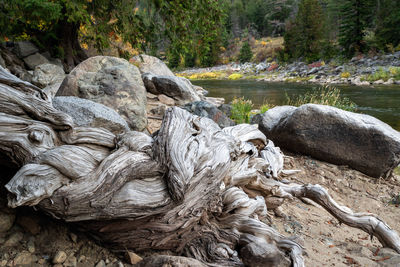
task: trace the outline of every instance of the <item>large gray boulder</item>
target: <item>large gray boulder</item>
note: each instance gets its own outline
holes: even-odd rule
[[[100,103],[115,110],[127,121],[129,126],[134,130],[140,131],[144,130],[147,124],[146,105],[146,90],[143,83],[139,69],[125,60],[120,58],[103,56],[97,56],[88,59],[76,66],[64,80],[59,89],[56,96],[75,96],[91,100],[95,102]]]
[[[58,82],[62,82],[66,76],[64,70],[59,66],[53,64],[45,63],[47,64],[42,64],[35,67],[33,74],[32,82],[38,86],[42,88]]]
[[[163,76],[155,75],[148,73],[142,75],[144,84],[146,88],[150,93],[155,94],[164,94],[168,96],[173,98],[179,105],[183,105],[191,102],[200,101],[201,99],[200,97],[194,89],[190,81],[184,78],[173,76]]]
[[[126,131],[129,131],[129,127],[126,121],[114,110],[103,105],[89,100],[71,96],[62,96],[54,98],[52,104],[56,109],[66,113],[72,117],[76,126],[100,127],[109,130],[115,134],[119,134]]]
[[[317,159],[336,164],[347,165],[372,177],[386,177],[390,176],[394,168],[400,164],[400,133],[381,121],[368,115],[353,113],[329,106],[312,104],[307,104],[298,108],[288,107],[270,109],[260,117],[254,119],[253,122],[259,123],[259,128],[268,138],[272,140],[280,147],[296,152],[309,155]]]
[[[150,73],[154,75],[169,76],[174,76],[173,72],[167,67],[165,63],[156,57],[151,56],[143,54],[132,57],[130,60],[134,65],[138,66],[139,69],[142,74],[145,73]]]
[[[195,115],[212,119],[214,121],[222,128],[235,125],[235,123],[220,110],[214,105],[208,102],[204,101],[198,101],[192,103],[186,104],[183,108]]]

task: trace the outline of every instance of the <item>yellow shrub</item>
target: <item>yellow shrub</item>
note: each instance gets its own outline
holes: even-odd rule
[[[400,67],[391,67],[390,66],[389,71],[391,75],[395,75],[400,74]]]
[[[218,73],[210,72],[206,72],[204,73],[199,73],[190,75],[188,78],[192,80],[201,79],[215,79],[220,77],[221,75]]]
[[[230,80],[237,80],[243,77],[243,75],[239,73],[233,73],[235,74],[231,74],[228,78]]]
[[[261,45],[264,46],[268,45],[267,44],[267,42],[265,41],[261,41]]]
[[[348,72],[342,72],[340,76],[342,77],[340,78],[348,78],[352,75]]]

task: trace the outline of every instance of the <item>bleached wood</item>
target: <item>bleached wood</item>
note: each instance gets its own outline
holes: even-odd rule
[[[138,132],[130,132],[117,136],[105,129],[74,126],[69,116],[54,109],[40,90],[7,74],[0,67],[0,134],[1,164],[11,164],[20,168],[14,177],[6,184],[10,206],[35,205],[52,216],[74,223],[105,244],[117,251],[132,249],[137,251],[154,250],[171,250],[178,254],[194,258],[210,266],[242,266],[257,258],[258,263],[289,265],[288,254],[294,266],[304,266],[302,247],[295,239],[283,236],[269,225],[272,219],[267,212],[269,208],[277,211],[285,199],[308,197],[324,207],[334,216],[348,225],[359,228],[377,237],[384,246],[400,251],[400,240],[398,234],[377,217],[370,214],[359,214],[337,204],[321,186],[284,184],[268,177],[278,177],[283,168],[283,154],[255,126],[244,124],[221,129],[212,120],[195,116],[179,108],[167,109],[161,128],[154,138]]]

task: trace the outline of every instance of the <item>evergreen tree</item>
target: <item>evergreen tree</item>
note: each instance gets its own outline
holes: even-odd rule
[[[347,56],[350,57],[356,52],[364,52],[366,47],[365,43],[363,40],[364,34],[366,29],[372,25],[374,10],[376,4],[376,0],[338,0],[339,8],[339,12],[341,23],[339,27],[339,43],[343,48]]]
[[[302,0],[299,5],[299,9],[296,18],[292,22],[287,23],[286,32],[284,36],[284,40],[285,52],[292,58],[298,58],[304,56],[307,61],[314,61],[320,58],[321,43],[323,36],[323,12],[318,0]]]
[[[189,1],[173,0],[67,0],[0,0],[0,40],[7,38],[12,40],[25,39],[35,39],[39,45],[49,48],[54,48],[59,56],[63,58],[68,68],[71,68],[87,57],[81,48],[79,40],[89,41],[101,51],[109,46],[111,39],[118,35],[123,41],[131,43],[133,47],[149,52],[156,51],[159,43],[168,44],[167,49],[171,55],[179,50],[179,56],[189,53],[200,55],[200,60],[209,61],[215,60],[216,54],[220,46],[225,15],[225,1],[205,0],[193,0]]]
[[[241,63],[249,62],[252,58],[253,55],[251,49],[250,45],[248,41],[245,41],[240,50],[239,58],[238,58]]]
[[[386,45],[392,45],[394,48],[400,44],[400,1],[386,0],[380,0],[380,3],[377,17],[376,38],[379,45],[381,49],[386,49]]]

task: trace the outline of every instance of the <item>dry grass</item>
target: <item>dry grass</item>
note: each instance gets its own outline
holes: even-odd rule
[[[275,38],[265,37],[267,38],[262,38],[258,40],[254,39],[250,39],[249,44],[250,42],[251,49],[254,56],[254,61],[258,63],[264,61],[264,60],[273,61],[281,50],[284,48],[283,43],[283,37],[279,37]],[[237,38],[226,48],[226,50],[221,56],[221,61],[225,63],[235,61],[237,61],[237,59],[244,41],[248,41]]]

